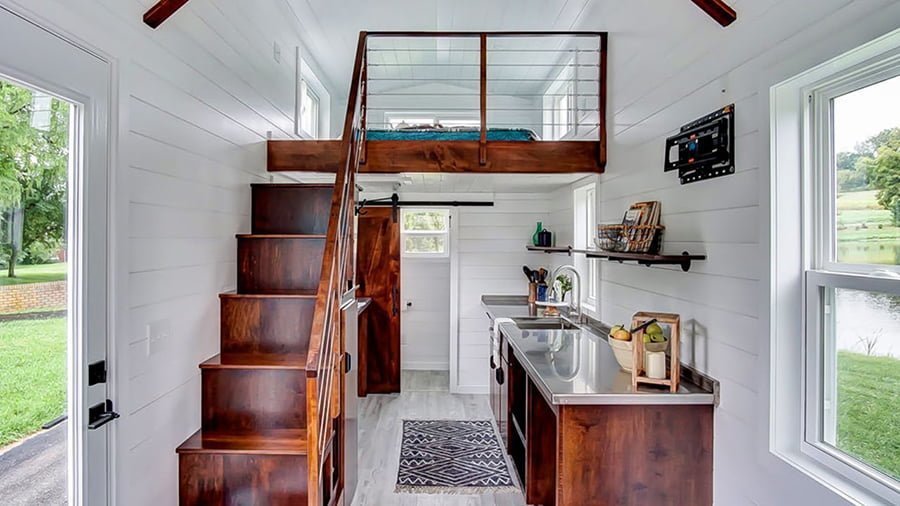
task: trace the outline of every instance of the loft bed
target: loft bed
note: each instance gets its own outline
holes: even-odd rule
[[[602,173],[606,164],[607,33],[596,32],[362,32],[356,61],[362,71],[351,89],[353,116],[353,149],[358,151],[358,173],[438,172],[509,173]],[[301,141],[268,141],[269,171],[337,172],[344,157],[341,141]]]

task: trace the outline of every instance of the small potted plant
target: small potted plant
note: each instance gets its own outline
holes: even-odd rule
[[[560,302],[567,302],[567,294],[571,293],[572,289],[572,285],[571,278],[562,274],[556,277],[556,282],[559,286],[560,298],[561,298]]]

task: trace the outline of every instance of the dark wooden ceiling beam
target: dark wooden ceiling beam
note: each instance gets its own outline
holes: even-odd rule
[[[157,28],[177,11],[186,4],[190,0],[161,0],[144,14],[143,19],[144,23],[154,29]]]
[[[733,23],[738,18],[735,10],[726,4],[724,0],[692,0],[694,3],[710,16],[718,22],[721,26],[726,27]]]

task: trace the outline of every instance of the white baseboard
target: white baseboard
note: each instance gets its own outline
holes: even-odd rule
[[[402,363],[402,369],[405,370],[428,371],[449,371],[449,363],[446,361],[438,361],[434,362],[424,361],[408,361]]]

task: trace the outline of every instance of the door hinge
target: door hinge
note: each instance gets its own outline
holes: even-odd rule
[[[88,425],[88,429],[95,430],[120,417],[120,415],[113,411],[113,404],[111,400],[107,399],[106,401],[97,404],[89,408]]]
[[[88,386],[106,383],[107,381],[107,376],[106,361],[104,360],[92,363],[88,367]]]

